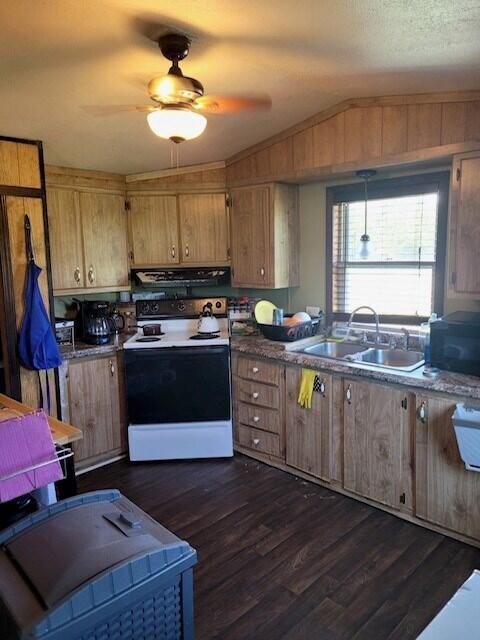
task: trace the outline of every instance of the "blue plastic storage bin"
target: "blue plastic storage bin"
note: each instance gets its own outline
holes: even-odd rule
[[[186,542],[181,540],[159,524],[116,490],[93,492],[67,499],[31,515],[0,533],[0,639],[5,640],[193,640],[193,566],[196,562],[196,551]]]

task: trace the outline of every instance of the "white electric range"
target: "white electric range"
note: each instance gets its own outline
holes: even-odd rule
[[[136,304],[138,332],[124,343],[124,351],[129,425],[128,429],[129,453],[131,461],[223,457],[233,456],[230,354],[226,298],[189,298],[169,300],[139,300]],[[217,334],[197,334],[198,318],[207,303],[220,324]],[[161,335],[151,335],[159,330]]]

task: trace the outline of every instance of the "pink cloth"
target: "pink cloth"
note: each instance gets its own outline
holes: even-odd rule
[[[5,502],[63,478],[63,473],[59,462],[57,461],[35,470],[23,473],[7,480],[1,480],[6,476],[39,463],[54,459],[56,459],[55,447],[45,413],[40,410],[21,417],[9,419],[0,423],[0,502]]]

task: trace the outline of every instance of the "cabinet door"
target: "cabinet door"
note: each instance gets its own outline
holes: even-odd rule
[[[124,197],[120,195],[91,192],[80,192],[79,197],[80,210],[82,223],[86,277],[86,286],[90,288],[109,288],[128,286],[127,231],[125,205]]]
[[[478,249],[480,245],[480,184],[479,180],[480,170],[480,153],[475,153],[460,155],[455,158],[452,169],[452,196],[450,234],[449,279],[450,285],[455,292],[469,294],[480,294],[480,255]]]
[[[177,196],[167,195],[165,196],[135,196],[130,198],[130,231],[132,254],[132,262],[134,266],[173,264],[178,263],[180,254],[178,237]]]
[[[262,186],[251,188],[233,190],[231,195],[232,259],[232,284],[238,286],[259,286],[263,287],[271,285],[271,270],[270,265],[273,259],[273,248],[270,242],[271,235],[270,222],[270,188]]]
[[[225,264],[228,260],[228,221],[225,194],[184,194],[178,196],[182,252],[181,262],[202,263],[220,263]]]
[[[78,206],[78,193],[72,190],[52,188],[47,188],[47,199],[51,261],[53,288],[57,290],[83,288],[85,284],[85,278],[83,258],[81,224]]]
[[[319,373],[319,381],[323,386],[322,390],[313,392],[312,409],[306,409],[298,405],[297,401],[301,378],[301,368],[286,367],[286,461],[288,465],[325,480],[330,480],[330,450],[331,402],[332,380],[331,376]]]
[[[124,427],[120,402],[120,387],[117,362],[117,357],[92,359],[84,359],[72,360],[68,367],[68,395],[69,419],[72,424],[83,431],[83,439],[74,444],[75,454],[75,459],[79,461],[92,458],[111,452],[118,454],[123,447],[124,438],[123,433]]]
[[[416,408],[417,414],[415,433],[416,447],[416,515],[430,522],[480,540],[480,473],[467,471],[460,457],[451,418],[456,405],[452,400],[418,395]]]
[[[363,382],[344,380],[344,484],[345,488],[358,494],[394,508],[408,509],[411,504],[411,471],[409,403],[413,402],[404,392],[385,386]]]

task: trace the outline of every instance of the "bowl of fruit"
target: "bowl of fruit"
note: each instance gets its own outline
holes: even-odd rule
[[[273,324],[273,317],[271,323],[261,322],[257,322],[258,328],[264,337],[271,340],[285,342],[291,342],[313,336],[317,334],[319,330],[322,316],[312,317],[305,312],[296,312],[298,313],[285,315],[282,324]]]

